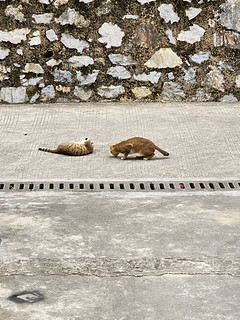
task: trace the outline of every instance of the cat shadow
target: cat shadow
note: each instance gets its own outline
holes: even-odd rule
[[[120,159],[122,158],[118,156],[119,157],[109,156],[109,158],[114,159],[112,158],[117,159],[123,161],[153,161],[166,160],[170,158],[168,157],[153,157],[152,159],[148,160],[143,160],[143,158],[137,157],[128,157],[124,160]]]

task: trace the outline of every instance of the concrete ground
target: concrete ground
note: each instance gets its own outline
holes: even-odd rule
[[[226,189],[173,192],[136,192],[106,191],[102,192],[54,191],[19,191],[9,189],[0,189],[0,320],[91,320],[95,319],[118,320],[201,320],[240,320],[239,294],[240,290],[240,242],[239,238],[240,216],[240,188]],[[1,174],[0,185],[10,181],[58,181],[62,180],[77,181],[90,178],[94,181],[123,179],[138,182],[143,180],[176,181],[212,180],[217,181],[239,180],[240,133],[238,104],[140,104],[124,105],[108,103],[95,105],[86,104],[74,105],[0,106]],[[125,161],[110,156],[108,145],[126,138],[140,135],[151,139],[157,144],[171,153],[168,159],[159,154],[152,160],[146,161],[132,159]],[[37,147],[54,147],[62,141],[78,140],[87,135],[95,141],[95,152],[85,157],[70,157],[40,152]]]
[[[194,103],[165,104],[155,103],[118,104],[108,103],[95,105],[87,104],[27,105],[14,106],[10,105],[0,106],[1,179],[52,179],[121,178],[184,178],[203,177],[214,178],[231,177],[240,178],[239,162],[240,156],[240,103],[225,104],[209,103],[204,104]],[[149,162],[130,158],[126,162],[118,158],[113,158],[110,154],[108,145],[135,136],[141,136],[151,139],[158,145],[170,153],[170,157],[165,157],[156,151],[156,156]],[[45,147],[54,148],[60,143],[66,141],[78,141],[85,137],[90,137],[94,142],[95,149],[94,153],[83,157],[71,157],[46,153],[38,151],[38,147]]]
[[[155,319],[175,320],[180,319],[221,319],[236,320],[240,318],[239,294],[240,290],[240,237],[239,192],[225,192],[188,194],[138,193],[111,193],[43,192],[6,193],[0,199],[1,212],[0,217],[1,250],[0,273],[0,318],[5,320],[44,319],[50,320],[95,319]],[[8,297],[27,291],[37,291],[44,295],[44,300],[34,303],[18,303],[9,301]]]

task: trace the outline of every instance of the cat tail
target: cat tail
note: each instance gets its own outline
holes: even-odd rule
[[[165,156],[169,156],[169,153],[155,145],[156,150],[157,150]]]
[[[52,150],[54,149],[42,148],[38,148],[38,150],[46,152],[54,153],[58,153],[57,149]]]

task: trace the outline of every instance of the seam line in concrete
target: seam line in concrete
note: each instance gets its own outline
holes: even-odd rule
[[[160,276],[169,274],[174,275],[186,274],[187,275],[226,275],[234,277],[240,277],[240,259],[231,260],[229,259],[221,259],[212,257],[212,258],[201,259],[169,258],[144,258],[124,260],[126,259],[102,258],[91,259],[89,258],[67,259],[42,259],[38,258],[32,259],[26,259],[2,261],[0,264],[0,276],[24,275],[29,276],[43,275],[47,276],[52,275],[59,275],[66,276],[73,275],[88,276],[109,277],[132,276],[136,277],[153,276]]]

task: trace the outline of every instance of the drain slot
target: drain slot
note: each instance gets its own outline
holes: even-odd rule
[[[150,188],[151,190],[155,190],[155,185],[152,183],[150,183]]]
[[[210,182],[209,185],[210,189],[215,189],[215,188],[214,184]]]
[[[142,183],[140,183],[140,188],[141,190],[145,190],[145,185]]]
[[[225,188],[224,184],[221,182],[220,181],[219,186],[222,190],[223,189]]]
[[[162,183],[160,183],[159,186],[161,190],[164,190],[165,188],[164,184]]]

